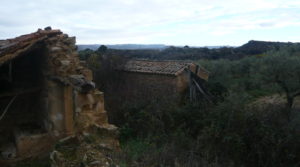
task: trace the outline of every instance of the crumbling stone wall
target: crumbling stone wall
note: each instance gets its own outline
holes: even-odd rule
[[[72,136],[76,138],[83,135],[88,136],[96,131],[111,133],[116,134],[105,138],[105,145],[111,149],[118,149],[117,130],[115,126],[108,123],[108,119],[104,107],[104,98],[103,93],[96,89],[93,80],[92,72],[81,64],[77,54],[75,42],[75,37],[70,37],[57,30],[52,30],[48,28],[44,30],[39,30],[35,33],[8,40],[0,43],[1,44],[6,44],[6,46],[0,46],[0,66],[8,62],[13,61],[20,56],[29,56],[32,51],[38,47],[44,47],[43,51],[39,52],[40,56],[44,56],[47,60],[39,63],[42,64],[38,70],[41,70],[44,80],[40,83],[42,88],[41,92],[40,101],[44,101],[42,102],[44,110],[40,111],[42,116],[38,118],[43,124],[46,131],[32,134],[22,133],[16,135],[13,142],[16,148],[16,155],[7,159],[10,161],[36,156],[42,153],[48,152],[54,147],[54,143],[63,138]],[[38,99],[32,99],[33,101]]]
[[[58,112],[54,109],[50,111],[50,116],[52,124],[55,125],[57,120],[57,114],[63,113],[64,121],[63,127],[58,127],[51,130],[55,134],[56,130],[60,133],[58,136],[72,136],[71,141],[75,139],[78,145],[74,147],[83,155],[79,156],[77,152],[73,152],[74,156],[77,157],[75,161],[71,162],[66,161],[63,153],[61,154],[55,150],[52,155],[60,158],[56,159],[52,159],[53,164],[59,166],[80,165],[82,159],[86,156],[93,160],[94,166],[101,166],[109,164],[107,159],[98,147],[101,146],[102,150],[119,150],[119,144],[117,138],[117,128],[113,125],[109,124],[107,114],[104,107],[104,94],[95,88],[95,84],[91,81],[93,80],[92,72],[80,64],[75,45],[75,38],[63,34],[46,41],[49,52],[49,70],[47,74],[50,83],[63,88],[63,98],[64,104],[62,112]],[[84,138],[88,138],[94,136],[95,140],[93,144],[89,145],[85,144]],[[49,89],[49,96],[58,89]],[[57,99],[52,99],[53,104],[60,103]],[[89,154],[90,150],[85,147],[90,147],[90,149],[94,150],[94,154]],[[62,142],[68,144],[68,140]]]

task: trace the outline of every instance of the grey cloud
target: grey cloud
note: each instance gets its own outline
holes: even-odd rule
[[[275,23],[271,22],[267,22],[263,23],[260,23],[259,26],[264,27],[272,27],[276,25]]]
[[[257,7],[258,0],[246,0],[242,3],[238,0],[219,1],[215,0],[208,1],[204,0],[173,0],[38,0],[2,0],[0,8],[0,38],[13,37],[20,34],[31,32],[49,25],[55,28],[59,28],[71,35],[77,36],[78,41],[97,41],[101,40],[118,41],[118,38],[125,40],[128,39],[138,39],[146,42],[155,38],[159,41],[161,37],[173,34],[180,32],[181,34],[204,33],[208,34],[221,30],[227,32],[232,32],[249,28],[270,28],[277,26],[276,22],[284,22],[287,26],[292,23],[299,22],[297,11],[300,9],[300,5],[291,10],[284,8],[280,8],[281,0],[263,0],[265,7]],[[225,16],[232,15],[231,17],[219,19],[218,16]],[[268,8],[268,4],[273,4],[273,8]],[[286,21],[289,16],[294,16],[293,18],[289,18],[289,22]],[[289,5],[289,0],[284,2]],[[279,17],[280,14],[285,15]],[[171,27],[168,25],[175,25]]]

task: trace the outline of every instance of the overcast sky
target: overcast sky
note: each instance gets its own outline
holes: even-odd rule
[[[229,45],[236,46],[245,43],[249,40],[285,41],[300,42],[300,0],[1,0],[0,11],[0,39],[10,38],[35,31],[39,28],[43,28],[50,25],[55,29],[60,29],[71,36],[76,36],[78,44],[122,44],[126,43],[149,44],[185,45],[198,46]]]

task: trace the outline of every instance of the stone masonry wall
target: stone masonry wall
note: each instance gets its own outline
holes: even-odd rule
[[[6,47],[6,50],[0,50],[1,56],[1,63],[5,65],[5,61],[10,61],[19,56],[28,56],[32,50],[38,47],[44,47],[43,52],[39,52],[40,56],[46,56],[46,62],[42,62],[41,69],[45,81],[41,83],[43,88],[41,98],[44,103],[44,110],[41,118],[39,122],[43,122],[46,132],[34,134],[27,134],[23,133],[15,137],[15,142],[17,153],[17,160],[21,160],[25,158],[34,157],[47,152],[54,148],[54,143],[59,142],[64,143],[74,139],[79,142],[73,149],[80,149],[85,148],[86,144],[83,138],[93,136],[97,136],[94,145],[88,147],[96,147],[100,144],[102,148],[113,150],[119,150],[119,143],[117,138],[118,134],[117,127],[111,124],[109,124],[107,114],[104,107],[104,97],[103,93],[96,89],[93,80],[92,72],[80,63],[76,49],[75,37],[70,37],[57,30],[51,30],[51,27],[44,30],[39,30],[35,33],[26,35],[0,43],[8,46],[1,46],[1,49]],[[64,158],[64,154],[56,150],[51,155],[52,167],[71,166],[69,165],[60,165],[62,158],[65,164],[68,164],[68,160]],[[97,149],[100,155],[103,150]],[[0,167],[3,161],[0,158]],[[90,151],[87,149],[86,155]],[[91,159],[96,158],[91,155]],[[13,162],[15,160],[11,159],[9,161]],[[8,45],[10,42],[14,45]],[[78,157],[79,160],[84,157]],[[56,159],[59,155],[60,159]],[[85,154],[82,150],[80,152]]]

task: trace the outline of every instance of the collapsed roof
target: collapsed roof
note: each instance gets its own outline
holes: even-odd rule
[[[70,37],[59,30],[52,30],[50,26],[44,29],[44,30],[40,29],[36,32],[20,36],[12,39],[0,40],[0,66],[11,61],[12,60],[23,55],[38,47],[38,44],[45,42],[51,43],[51,40],[57,40],[56,37],[65,39],[64,43],[68,46],[64,48],[56,47],[50,48],[52,52],[58,52],[61,50],[65,50],[67,51],[65,55],[58,56],[54,56],[52,64],[55,65],[50,67],[55,71],[53,76],[48,76],[52,78],[52,79],[60,81],[64,83],[72,85],[74,88],[80,91],[86,91],[85,87],[93,89],[95,86],[93,83],[85,80],[82,74],[87,71],[81,66],[79,61],[76,56],[72,55],[73,54],[68,47],[74,47],[74,48],[70,48],[76,50],[75,47],[75,37]],[[55,66],[58,65],[59,67]]]
[[[190,70],[195,73],[200,73],[202,74],[198,76],[201,78],[207,80],[209,73],[203,68],[195,64],[190,62],[178,61],[168,61],[138,60],[128,60],[121,70],[129,72],[147,73],[152,74],[172,75],[175,76],[182,74],[182,72],[186,70]]]
[[[44,40],[50,37],[61,34],[63,33],[59,30],[43,30],[39,29],[37,32],[25,35],[20,36],[12,39],[0,40],[0,65],[1,65],[7,61],[8,61],[15,58],[21,54],[23,52],[32,48],[35,44]]]

